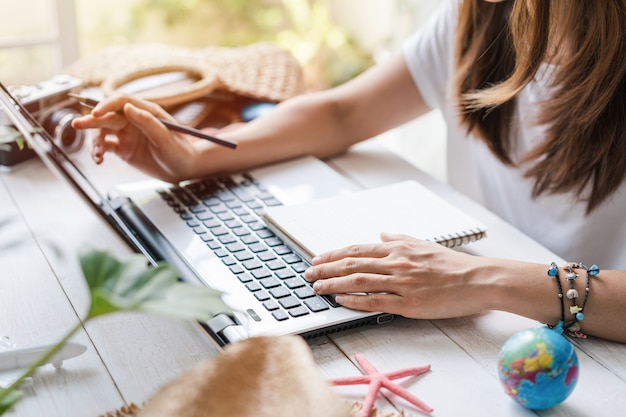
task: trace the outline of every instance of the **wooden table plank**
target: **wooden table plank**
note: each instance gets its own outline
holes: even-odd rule
[[[12,343],[21,346],[55,342],[77,323],[79,319],[49,264],[22,218],[6,186],[6,176],[0,173],[0,233],[2,237],[0,255],[0,298],[1,336],[8,336]],[[31,384],[24,386],[25,397],[14,410],[14,415],[29,416],[63,416],[72,415],[93,416],[120,403],[122,398],[85,331],[80,330],[72,340],[83,344],[89,348],[84,354],[65,362],[60,370],[55,370],[50,364],[39,369]]]

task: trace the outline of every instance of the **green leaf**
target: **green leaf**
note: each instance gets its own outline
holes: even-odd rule
[[[4,414],[10,408],[22,398],[23,392],[19,390],[15,389],[7,389],[0,387],[0,415]]]
[[[177,271],[169,264],[160,264],[155,267],[149,266],[146,259],[141,255],[134,255],[124,262],[119,261],[110,252],[90,250],[80,256],[81,266],[91,294],[91,305],[86,319],[118,311],[138,311],[185,319],[208,320],[216,314],[230,311],[221,298],[221,293],[204,286],[180,282]]]
[[[24,140],[20,132],[13,127],[4,125],[0,125],[0,145],[8,145],[6,146],[1,146],[1,149],[6,149],[7,151],[11,149],[8,144],[15,142],[20,150],[24,148]]]

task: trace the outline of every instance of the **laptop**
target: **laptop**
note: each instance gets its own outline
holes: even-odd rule
[[[385,323],[393,319],[393,315],[351,310],[336,304],[331,296],[317,296],[301,275],[309,264],[265,226],[261,214],[265,207],[294,204],[351,192],[360,188],[324,162],[312,157],[305,157],[225,177],[200,179],[173,185],[155,180],[120,185],[105,195],[97,188],[10,92],[0,82],[0,115],[19,131],[49,168],[70,184],[91,207],[136,251],[145,255],[150,262],[166,261],[177,268],[182,280],[211,287],[224,293],[224,301],[232,308],[233,314],[220,314],[201,325],[220,346],[255,336],[268,335],[300,335],[308,339],[364,325]]]

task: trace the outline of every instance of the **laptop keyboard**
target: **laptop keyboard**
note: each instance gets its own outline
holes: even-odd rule
[[[302,275],[309,265],[270,230],[266,227],[261,217],[262,208],[283,204],[248,174],[207,179],[160,190],[159,194],[167,203],[206,244],[208,249],[218,256],[247,290],[251,292],[262,305],[276,320],[281,321],[325,311],[338,306],[330,296],[318,296]]]

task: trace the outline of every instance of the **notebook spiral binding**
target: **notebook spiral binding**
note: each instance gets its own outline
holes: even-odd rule
[[[441,236],[427,240],[435,242],[440,244],[446,247],[451,248],[459,246],[482,239],[482,238],[486,237],[486,231],[477,229],[471,229],[457,233]]]

